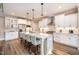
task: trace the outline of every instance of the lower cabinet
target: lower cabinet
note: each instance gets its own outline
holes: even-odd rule
[[[69,43],[68,41],[69,45],[76,47],[78,47],[78,36],[76,35],[71,35],[68,37]]]
[[[59,34],[54,34],[54,41],[64,44],[75,47],[78,47],[78,43],[79,39],[78,35],[72,34],[61,34],[57,33]]]

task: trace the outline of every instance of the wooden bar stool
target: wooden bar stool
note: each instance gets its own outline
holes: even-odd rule
[[[28,46],[28,41],[26,39],[25,42],[24,46],[27,50]]]
[[[28,42],[27,46],[27,50],[30,54],[31,52],[31,46],[34,45],[30,42]]]
[[[40,45],[32,45],[31,48],[31,52],[35,55],[39,55],[40,53]]]

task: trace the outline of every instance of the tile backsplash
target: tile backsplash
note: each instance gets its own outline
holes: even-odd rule
[[[61,27],[57,28],[56,29],[56,33],[71,33],[68,31],[73,31],[74,34],[78,34],[79,33],[79,29],[74,27],[69,27],[61,28],[63,27],[59,28]]]

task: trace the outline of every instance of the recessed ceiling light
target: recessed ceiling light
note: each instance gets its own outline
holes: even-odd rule
[[[60,9],[63,7],[61,6],[57,7]]]

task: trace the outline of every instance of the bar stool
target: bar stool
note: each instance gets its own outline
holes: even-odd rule
[[[25,49],[25,34],[23,32],[22,36],[21,43]]]
[[[39,55],[40,53],[40,45],[32,45],[31,48],[31,52],[35,55]]]
[[[32,51],[31,53],[31,47],[34,45],[30,42],[28,42],[27,47],[28,47],[27,50],[31,55]]]
[[[19,36],[20,38],[20,42],[22,45],[23,36],[22,38],[22,34],[21,32]]]
[[[40,51],[41,53],[40,49],[40,45],[41,44],[37,45],[37,55],[40,55]]]
[[[27,42],[28,43],[24,43],[26,44],[26,48],[29,53],[31,54],[30,51],[31,53],[30,49],[32,45],[30,38],[30,36],[28,35],[26,35],[27,39],[26,38]]]
[[[28,46],[28,41],[26,39],[25,41],[25,46],[26,50],[28,47],[27,44]]]

